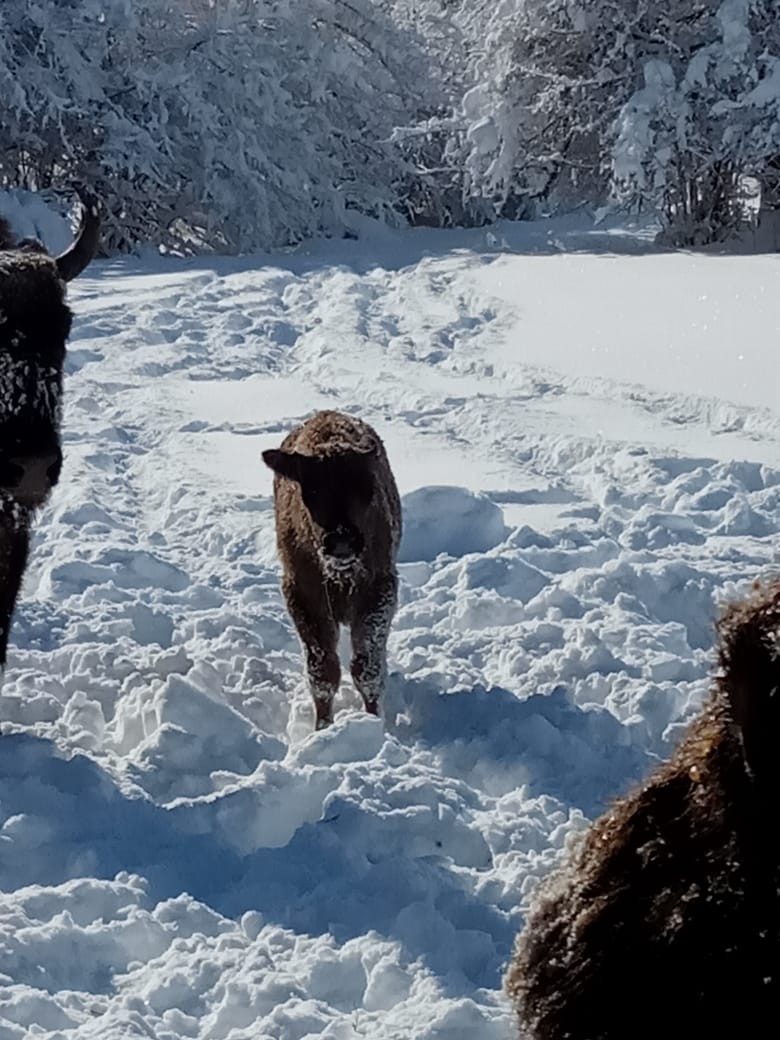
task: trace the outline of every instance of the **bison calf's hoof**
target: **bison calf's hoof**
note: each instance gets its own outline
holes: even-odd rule
[[[263,452],[263,460],[274,472],[274,496],[277,542],[283,573],[282,585],[286,604],[302,644],[317,711],[316,729],[320,730],[332,722],[332,701],[317,697],[317,687],[336,693],[340,679],[337,651],[340,625],[350,628],[354,654],[361,667],[352,674],[369,713],[377,716],[376,677],[385,674],[387,640],[397,601],[396,561],[401,534],[401,511],[399,495],[381,439],[367,423],[335,411],[319,412],[289,434],[279,448]]]
[[[333,720],[333,710],[332,701],[319,700],[315,700],[316,714],[316,730],[321,730],[326,728],[332,724]]]

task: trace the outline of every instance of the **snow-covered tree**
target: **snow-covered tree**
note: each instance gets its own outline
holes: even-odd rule
[[[385,220],[403,220],[402,184],[408,189],[419,173],[392,140],[396,127],[417,122],[426,100],[434,92],[423,53],[410,28],[396,28],[385,6],[372,0],[141,0],[58,0],[6,0],[0,9],[0,150],[3,182],[37,188],[78,178],[93,184],[106,204],[108,247],[123,248],[146,242],[177,251],[201,248],[240,250],[290,243],[315,233],[342,234],[351,227],[353,210]]]
[[[469,42],[460,13],[461,7],[467,7],[471,0],[376,0],[398,31],[408,34],[426,69],[426,90],[415,99],[413,117],[398,125],[392,139],[407,165],[408,173],[398,187],[403,212],[411,223],[438,226],[457,226],[483,221],[488,209],[481,201],[464,198],[464,171],[462,162],[451,146],[453,105],[473,83],[473,69],[469,61]]]
[[[235,251],[292,243],[312,234],[348,234],[362,214],[389,222],[459,224],[602,204],[612,197],[625,205],[662,212],[673,240],[688,241],[720,237],[743,219],[741,192],[746,175],[761,181],[765,208],[780,205],[780,20],[773,0],[545,0],[4,0],[0,14],[0,186],[47,188],[80,179],[92,185],[107,205],[107,246],[121,250],[145,242],[176,252],[204,249]]]
[[[498,212],[522,210],[524,202],[540,200],[546,208],[570,207],[584,201],[597,202],[607,189],[608,175],[603,142],[620,103],[633,89],[633,54],[637,46],[631,26],[638,19],[637,4],[608,0],[484,0],[464,8],[463,19],[473,43],[474,82],[463,98],[457,114],[453,148],[461,155],[467,178],[467,191],[491,197]]]
[[[536,199],[545,211],[604,203],[613,192],[623,204],[660,210],[678,240],[707,240],[727,232],[744,218],[740,194],[745,174],[763,180],[767,199],[779,197],[780,27],[776,0],[682,0],[664,5],[654,0],[481,0],[459,7],[459,16],[471,45],[468,53],[474,76],[456,112],[449,152],[463,165],[467,193],[490,199],[496,212],[516,213]]]
[[[721,3],[692,5],[692,17],[684,33],[668,34],[654,57],[643,64],[643,83],[619,112],[614,148],[614,172],[623,196],[652,203],[660,200],[671,239],[682,242],[707,241],[729,234],[745,219],[740,187],[746,174],[767,180],[778,152],[780,125],[780,31],[774,2],[727,0]]]

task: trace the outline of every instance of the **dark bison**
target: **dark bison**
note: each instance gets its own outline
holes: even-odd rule
[[[780,845],[776,831],[778,772],[777,743],[780,736],[780,580],[773,581],[727,609],[719,623],[721,671],[707,705],[675,753],[643,786],[622,800],[593,825],[569,864],[541,887],[517,944],[505,984],[526,1040],[658,1040],[662,1037],[717,1038],[763,1035],[764,1023],[773,1020],[780,1001]]]
[[[309,688],[315,702],[317,730],[329,725],[333,717],[333,700],[340,682],[340,665],[337,650],[340,624],[350,627],[352,643],[351,675],[369,713],[376,714],[386,675],[386,645],[397,602],[396,560],[401,534],[401,510],[399,496],[382,441],[371,427],[359,420],[334,411],[321,411],[287,435],[280,449],[263,452],[264,461],[274,472],[274,491],[278,548],[282,565],[284,598],[304,648]]]
[[[58,480],[62,461],[59,432],[64,358],[73,315],[65,302],[65,283],[76,277],[92,259],[98,247],[99,221],[96,203],[85,197],[81,229],[74,243],[62,254],[53,258],[35,238],[15,242],[6,221],[0,218],[0,667],[5,665],[11,619],[27,561],[31,518]]]

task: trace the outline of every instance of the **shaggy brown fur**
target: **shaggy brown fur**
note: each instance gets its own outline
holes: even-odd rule
[[[397,601],[396,559],[401,535],[401,510],[399,496],[382,441],[372,428],[360,420],[331,410],[318,413],[287,435],[280,450],[264,451],[263,460],[275,471],[274,490],[278,546],[283,572],[282,592],[304,649],[309,687],[316,705],[317,729],[332,722],[333,700],[341,680],[337,649],[340,624],[350,627],[352,642],[351,674],[368,712],[376,715],[386,673],[386,644]]]
[[[58,257],[50,257],[40,243],[30,238],[15,244],[6,220],[0,218],[0,334],[0,669],[5,663],[9,629],[27,559],[31,518],[58,480],[62,461],[59,430],[60,422],[63,366],[72,317],[65,300],[65,283],[82,271],[97,248],[99,222],[95,202],[88,200],[80,234],[71,247]]]
[[[517,944],[506,982],[525,1039],[540,1040],[658,1040],[662,1037],[710,1040],[751,1036],[760,1022],[774,1020],[780,997],[780,850],[776,830],[778,780],[777,743],[780,736],[780,580],[775,580],[727,610],[719,623],[721,669],[710,700],[674,755],[638,790],[622,800],[593,825],[569,864],[541,887]]]

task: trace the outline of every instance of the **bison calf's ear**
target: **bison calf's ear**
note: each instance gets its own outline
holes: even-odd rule
[[[295,454],[276,449],[269,449],[262,453],[263,460],[268,467],[272,469],[274,473],[292,480],[300,481],[300,464],[299,457]]]

